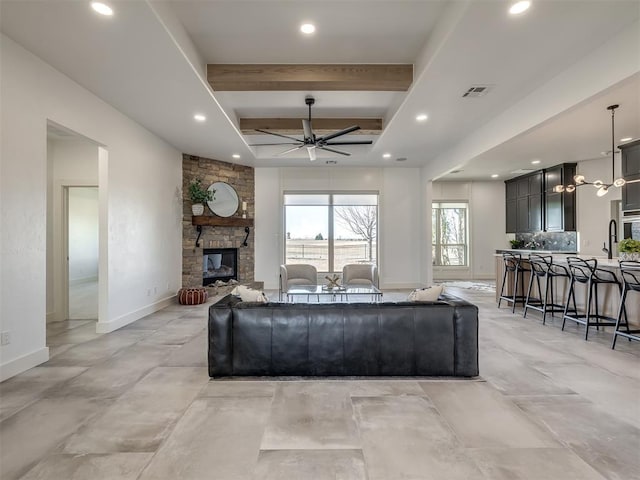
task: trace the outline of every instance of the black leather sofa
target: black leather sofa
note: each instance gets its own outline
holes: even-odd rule
[[[478,375],[478,310],[476,306],[461,299],[445,294],[436,302],[358,303],[256,303],[242,302],[230,294],[209,307],[208,334],[208,364],[210,377],[233,376],[454,376],[470,377]]]

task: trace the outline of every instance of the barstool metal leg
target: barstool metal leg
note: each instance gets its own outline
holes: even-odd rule
[[[523,314],[523,318],[526,318],[527,310],[528,306],[529,308],[530,296],[533,284],[533,279],[534,275],[532,271],[529,283],[526,297],[525,301]]]
[[[625,287],[621,296],[616,323],[613,336],[612,344],[611,349],[615,349],[616,342],[617,338],[620,324],[623,312],[627,294],[627,290]],[[628,322],[627,318],[627,329],[629,329]]]
[[[504,294],[505,284],[506,286],[506,280],[508,272],[509,271],[505,268],[502,281],[502,285],[498,303],[498,308],[500,308],[501,302],[503,298]]]

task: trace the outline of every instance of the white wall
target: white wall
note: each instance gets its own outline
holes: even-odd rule
[[[380,195],[379,216],[379,255],[380,283],[383,288],[410,288],[421,285],[424,272],[422,266],[421,241],[423,224],[420,217],[422,213],[421,204],[423,192],[421,186],[421,173],[419,169],[407,168],[255,168],[256,196],[256,280],[265,282],[265,288],[274,289],[278,287],[278,267],[283,261],[284,249],[282,196],[284,191],[308,190],[327,191],[378,191]]]
[[[51,321],[64,320],[65,300],[66,293],[63,287],[63,270],[66,266],[65,258],[66,254],[63,238],[63,199],[65,186],[98,186],[98,145],[78,136],[63,140],[50,137],[47,142],[47,189],[48,193],[47,210],[47,319]]]
[[[492,182],[433,182],[432,186],[433,194],[433,201],[467,201],[469,205],[469,267],[434,267],[433,274],[435,279],[486,279],[495,277],[494,255],[496,248],[503,248],[507,247],[505,231],[505,187],[503,182],[499,181]]]
[[[181,154],[163,141],[3,35],[0,38],[2,82],[0,86],[2,143],[0,164],[1,252],[0,330],[11,332],[11,343],[0,348],[0,379],[6,378],[49,359],[45,341],[46,281],[47,142],[46,129],[48,119],[105,146],[109,154],[99,156],[101,262],[108,260],[108,268],[100,268],[101,300],[98,329],[109,331],[131,322],[169,303],[180,285],[181,275]]]
[[[612,187],[607,195],[603,197],[597,197],[595,188],[586,184],[576,189],[577,211],[577,230],[579,234],[579,252],[583,255],[603,256],[607,254],[602,251],[603,244],[608,242],[608,224],[611,219],[611,203],[621,199],[621,189]],[[577,173],[584,175],[588,181],[601,180],[607,182],[611,181],[611,158],[599,158],[592,160],[584,161],[577,163]],[[616,155],[616,179],[620,174],[619,155]]]

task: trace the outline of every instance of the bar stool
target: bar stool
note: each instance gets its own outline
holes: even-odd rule
[[[546,314],[551,313],[553,317],[555,313],[565,313],[565,305],[555,303],[554,294],[555,296],[554,279],[558,277],[566,278],[569,280],[571,276],[567,267],[553,263],[553,259],[551,255],[529,254],[529,261],[531,268],[531,274],[524,308],[523,317],[526,318],[527,310],[532,309],[542,312],[543,326],[546,321]],[[538,291],[541,298],[532,298],[531,293],[535,277]],[[541,287],[540,278],[544,278],[544,291]],[[574,300],[574,308],[571,309],[573,313],[577,313]]]
[[[530,272],[530,270],[523,262],[520,254],[504,253],[503,252],[504,270],[500,295],[498,302],[498,308],[500,308],[501,302],[503,300],[512,303],[512,313],[515,313],[516,304],[519,302],[524,305],[526,298],[524,294],[524,272]],[[514,279],[513,290],[512,295],[504,295],[507,279],[507,277],[510,272],[513,273]],[[518,295],[518,287],[519,283],[521,288],[521,295]]]
[[[600,314],[598,302],[598,284],[616,284],[622,296],[622,285],[614,273],[610,271],[597,268],[597,259],[592,259],[586,260],[576,257],[567,257],[567,261],[571,275],[569,294],[568,295],[563,318],[562,330],[564,330],[566,320],[570,320],[585,325],[585,340],[588,339],[589,326],[596,326],[597,330],[602,326],[616,326],[617,319]],[[586,314],[578,314],[577,309],[573,316],[568,315],[568,306],[572,297],[575,310],[575,288],[576,282],[585,285],[587,290],[586,309]],[[592,313],[592,303],[594,303],[596,313]],[[591,321],[595,318],[595,322]]]
[[[615,327],[612,345],[612,349],[615,349],[616,341],[618,335],[626,337],[630,340],[640,341],[640,329],[630,329],[626,312],[625,304],[629,290],[640,292],[640,262],[634,261],[619,261],[623,283],[623,287],[617,319]],[[620,331],[621,322],[623,314],[625,318],[624,323],[626,332]]]

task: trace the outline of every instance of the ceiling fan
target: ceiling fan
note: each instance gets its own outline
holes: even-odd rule
[[[279,154],[281,156],[306,147],[311,162],[316,160],[316,148],[345,156],[350,156],[350,153],[335,149],[329,147],[339,145],[369,145],[374,143],[370,140],[346,141],[331,141],[336,138],[351,133],[360,129],[360,126],[355,125],[333,133],[320,137],[316,137],[311,126],[311,106],[315,104],[315,100],[312,96],[307,96],[304,101],[309,110],[308,119],[302,119],[303,133],[304,139],[299,139],[294,137],[256,128],[255,130],[262,133],[272,135],[291,140],[290,142],[278,143],[270,143],[252,144],[249,146],[289,145],[295,146]]]

